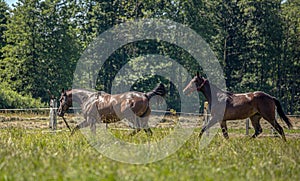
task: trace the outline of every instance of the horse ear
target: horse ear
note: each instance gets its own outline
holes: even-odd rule
[[[61,93],[65,93],[65,91],[63,87]]]
[[[199,77],[200,73],[199,75],[199,71],[197,71],[197,75],[196,73],[197,77]]]

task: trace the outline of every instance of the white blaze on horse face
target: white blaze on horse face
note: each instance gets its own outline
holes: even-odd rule
[[[196,90],[197,90],[197,88],[194,82],[194,79],[191,81],[190,82],[183,91],[183,93],[187,94],[188,96],[190,94]]]

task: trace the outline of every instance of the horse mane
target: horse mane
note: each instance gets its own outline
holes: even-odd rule
[[[232,98],[234,95],[235,94],[229,91],[223,90],[215,85],[211,83],[208,81],[209,85],[210,85],[210,89],[212,89],[216,90],[217,93],[220,93],[224,95],[228,98]]]
[[[164,85],[161,83],[159,84],[151,91],[145,94],[145,96],[149,99],[151,99],[153,96],[158,95],[164,97],[166,93],[166,89]]]

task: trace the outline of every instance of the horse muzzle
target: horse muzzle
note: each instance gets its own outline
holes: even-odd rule
[[[194,86],[187,86],[183,91],[183,92],[185,95],[189,95],[196,90],[198,89]]]

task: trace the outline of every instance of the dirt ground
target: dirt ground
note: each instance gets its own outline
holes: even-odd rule
[[[0,114],[0,129],[7,128],[12,128],[12,127],[28,129],[49,129],[49,116],[45,115],[25,115],[11,114],[13,115]],[[151,116],[149,123],[150,127],[162,128],[167,127],[174,127],[180,122],[181,125],[188,127],[200,126],[203,124],[204,116],[196,116],[180,117],[179,120],[175,117],[165,116],[166,117],[158,116]],[[234,121],[227,121],[228,129],[241,129],[246,128],[246,120],[236,120]],[[68,115],[66,118],[70,126],[74,127],[76,123],[80,122],[82,118],[80,116]],[[127,121],[121,121],[121,122],[109,124],[109,127],[117,127],[115,128],[122,127],[120,128],[128,127]],[[295,129],[300,129],[300,117],[290,117]],[[61,129],[66,128],[62,118],[58,117],[57,124],[57,129]],[[261,125],[263,129],[270,129],[271,125],[266,121],[262,119],[261,121]],[[279,118],[278,123],[285,128],[287,128],[286,124]],[[252,128],[250,121],[250,128]]]

